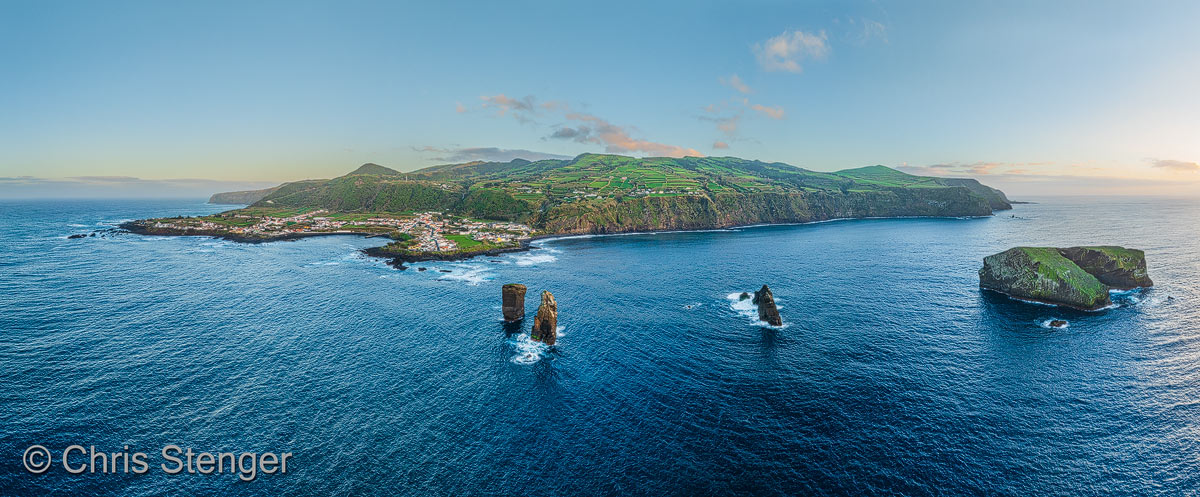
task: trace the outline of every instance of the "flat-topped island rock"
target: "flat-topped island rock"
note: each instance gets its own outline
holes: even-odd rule
[[[986,257],[979,273],[981,288],[998,292],[1020,299],[1087,310],[1098,310],[1112,305],[1109,289],[1125,290],[1140,287],[1147,287],[1153,284],[1147,275],[1144,253],[1140,250],[1111,246],[1062,248],[1048,247],[1017,247]]]
[[[523,319],[525,315],[525,296],[527,289],[525,285],[519,284],[505,284],[502,288],[502,309],[503,317],[506,322],[514,322]]]

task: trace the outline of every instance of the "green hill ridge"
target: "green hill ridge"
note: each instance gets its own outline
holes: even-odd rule
[[[365,164],[347,175],[327,180],[309,180],[282,184],[255,201],[251,208],[324,209],[333,212],[405,212],[436,211],[475,218],[523,222],[544,233],[595,233],[673,229],[695,229],[766,223],[808,222],[837,218],[924,216],[980,216],[1011,207],[1005,195],[972,179],[917,176],[879,165],[828,173],[813,171],[778,162],[772,163],[729,157],[641,158],[603,154],[582,154],[572,159],[530,161],[518,159],[507,162],[474,162],[433,166],[405,173],[375,164]]]

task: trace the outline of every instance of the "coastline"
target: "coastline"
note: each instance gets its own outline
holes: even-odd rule
[[[385,259],[386,264],[401,270],[407,269],[406,263],[467,260],[482,256],[488,256],[529,251],[539,247],[532,244],[541,241],[552,241],[561,239],[679,233],[715,232],[774,226],[796,226],[844,221],[891,219],[975,219],[991,217],[995,213],[984,216],[890,216],[843,217],[800,222],[760,223],[710,227],[710,228],[618,231],[587,233],[552,233],[540,234],[519,242],[518,246],[442,254],[434,252],[420,252],[401,254],[388,253],[382,250],[387,244],[360,250],[367,256]],[[215,238],[240,243],[258,244],[279,241],[293,241],[309,237],[350,235],[371,238],[387,238],[387,234],[352,231],[291,233],[268,237],[239,236],[220,231],[198,230],[183,232],[149,229],[134,220],[118,224],[118,228],[134,234],[150,236],[194,236]]]
[[[477,251],[468,251],[444,254],[433,252],[418,252],[399,254],[384,252],[383,248],[387,245],[362,249],[361,252],[369,256],[384,259],[387,264],[399,270],[407,269],[404,263],[458,261],[472,259],[476,257],[528,251],[532,249],[530,245],[534,238],[526,240],[522,240],[517,246],[497,248]]]
[[[1093,313],[1113,309],[1119,307],[1114,303],[1094,308],[1085,308],[1048,300],[1016,296],[1000,290],[986,286],[980,285],[980,289],[994,293],[1016,301],[1033,304],[1074,310],[1077,311]]]
[[[371,238],[386,238],[387,234],[359,231],[340,231],[318,232],[290,233],[275,236],[265,237],[242,236],[221,231],[205,230],[192,230],[184,232],[151,229],[141,225],[136,221],[130,221],[119,224],[116,228],[135,234],[149,236],[197,236],[214,238],[241,243],[256,244],[280,241],[293,241],[308,237],[347,235]]]
[[[843,217],[801,222],[791,222],[740,224],[707,228],[683,229],[678,229],[619,231],[591,233],[569,233],[545,234],[532,237],[527,241],[550,241],[562,239],[601,237],[614,236],[627,236],[649,234],[694,233],[730,231],[752,228],[780,226],[798,226],[846,221],[906,219],[958,219],[963,220],[993,217],[995,213],[987,215],[973,216],[878,216],[856,217]]]

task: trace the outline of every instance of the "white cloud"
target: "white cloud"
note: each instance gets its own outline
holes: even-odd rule
[[[741,115],[739,112],[739,114],[723,118],[716,119],[718,130],[728,135],[732,135],[736,133],[740,125]]]
[[[784,118],[785,112],[782,107],[770,107],[759,104],[750,104],[748,100],[743,103],[753,110],[762,114],[772,119],[779,120]]]
[[[571,140],[580,143],[591,143],[604,145],[607,152],[614,153],[633,153],[640,152],[653,156],[678,157],[703,155],[694,149],[634,138],[628,128],[613,124],[594,115],[581,113],[567,113],[566,119],[582,123],[576,126],[561,126],[546,138]]]
[[[506,115],[510,115],[519,122],[523,123],[528,123],[535,122],[533,117],[538,115],[538,110],[540,106],[536,103],[536,98],[530,95],[520,98],[516,98],[510,97],[504,94],[490,95],[479,96],[482,102],[481,107],[485,109],[496,109],[496,115],[502,117]]]
[[[1172,171],[1187,172],[1193,172],[1200,171],[1200,163],[1177,160],[1153,160],[1150,165],[1155,168],[1164,169]]]
[[[720,84],[730,87],[743,94],[750,94],[754,92],[736,73],[727,78],[719,78]]]
[[[879,39],[885,43],[889,43],[887,28],[885,25],[880,22],[865,18],[862,20],[863,32],[863,38],[868,41],[872,39]]]
[[[711,113],[720,114],[716,116],[696,116],[701,120],[715,123],[717,130],[727,137],[732,138],[736,137],[744,112],[740,110],[730,114],[723,114],[723,108],[718,108],[711,111]]]
[[[579,124],[572,125],[562,124],[555,127],[554,131],[543,139],[568,140],[580,143],[602,144],[608,153],[642,153],[653,156],[683,157],[684,156],[704,156],[694,149],[633,137],[634,128],[614,124],[595,115],[571,111],[571,106],[567,102],[552,100],[541,102],[531,95],[516,99],[503,94],[481,96],[480,109],[494,109],[497,116],[511,116],[521,123],[536,123],[534,117],[559,116]],[[510,160],[513,156],[534,160],[538,158],[560,158],[564,156],[518,149],[514,150],[491,148],[457,149],[450,150],[427,147],[417,150],[442,152],[444,160]]]
[[[525,111],[532,112],[534,107],[534,97],[528,96],[518,99],[512,98],[502,94],[491,96],[481,96],[480,98],[483,102],[482,106],[486,108],[490,107],[497,108],[499,113],[502,115],[506,112],[514,110],[517,111]]]
[[[982,162],[964,163],[954,162],[928,165],[924,166],[900,166],[896,168],[911,174],[942,177],[947,176],[979,176],[988,175],[1000,172],[1004,174],[1030,174],[1026,169],[1012,169],[1015,167],[1036,165],[1038,164],[1014,164],[999,162]],[[1006,169],[999,172],[998,169]]]
[[[830,50],[825,32],[821,31],[815,34],[797,30],[786,31],[761,43],[755,44],[753,50],[760,65],[767,71],[783,71],[797,73],[802,72],[801,61],[807,59],[822,59],[827,56]]]
[[[517,158],[533,161],[548,159],[567,159],[569,156],[533,151],[524,149],[507,149],[491,147],[442,148],[430,146],[414,147],[416,151],[426,153],[434,153],[439,154],[428,160],[454,163],[475,161],[498,162],[507,162]]]
[[[737,138],[743,119],[748,116],[752,117],[756,114],[775,120],[785,119],[786,113],[784,108],[776,106],[768,106],[751,102],[745,98],[733,98],[726,101],[706,106],[704,110],[707,115],[695,116],[701,120],[715,123],[717,130],[724,136],[728,138]],[[747,109],[752,110],[754,114],[748,114]]]
[[[848,27],[850,32],[846,34],[845,38],[858,45],[864,45],[874,40],[879,40],[886,44],[889,43],[887,26],[881,22],[866,18],[857,19],[851,18],[848,21]]]

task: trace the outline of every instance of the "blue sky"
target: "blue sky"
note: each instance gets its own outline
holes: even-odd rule
[[[135,188],[186,178],[199,188],[249,186],[341,174],[366,161],[408,170],[443,162],[608,152],[636,155],[733,155],[826,171],[879,163],[921,174],[972,176],[1015,193],[1192,193],[1200,191],[1200,34],[1200,3],[1194,2],[685,2],[673,3],[555,2],[321,2],[11,2],[0,3],[0,105],[0,192],[48,191],[80,184],[94,189],[127,178]]]

